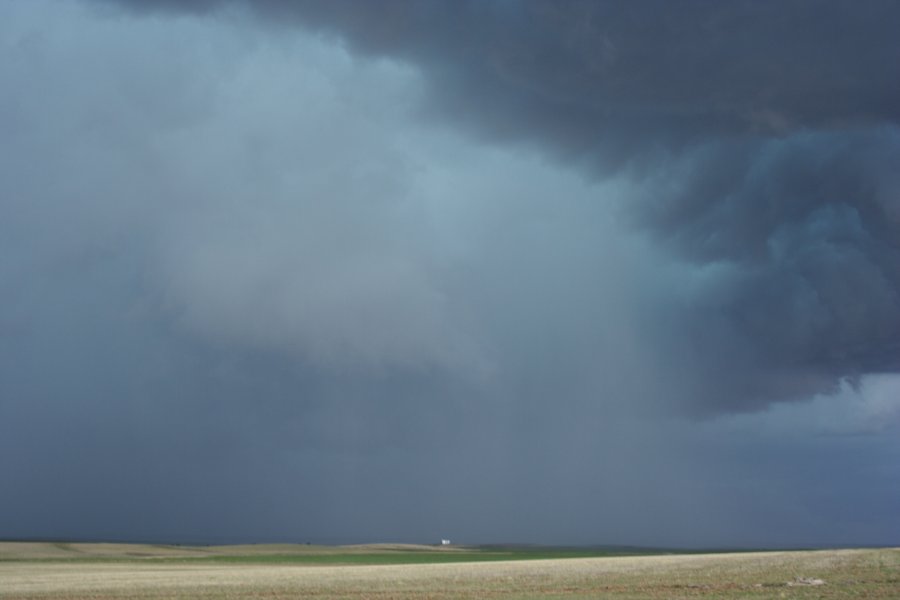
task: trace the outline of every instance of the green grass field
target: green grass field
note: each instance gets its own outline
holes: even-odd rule
[[[406,600],[466,598],[530,599],[657,598],[900,598],[900,549],[877,549],[698,554],[612,555],[623,550],[593,550],[505,547],[480,548],[379,545],[340,547],[276,545],[228,546],[172,546],[125,544],[0,543],[0,598],[32,599],[107,600],[115,598],[150,599],[314,598],[319,599],[376,598]]]
[[[121,544],[0,542],[0,562],[20,561],[69,562],[128,562],[148,560],[160,563],[282,564],[311,565],[377,565],[454,563],[622,556],[657,555],[665,552],[659,550],[630,548],[578,548],[531,546],[434,546],[403,544],[375,544],[352,546],[323,546],[276,544],[225,546],[202,546]]]

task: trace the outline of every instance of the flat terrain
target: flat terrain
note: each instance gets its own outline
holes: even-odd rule
[[[505,550],[510,560],[499,560],[499,550],[397,546],[326,547],[276,546],[192,547],[105,544],[48,544],[0,543],[0,598],[134,599],[191,598],[376,598],[381,599],[518,598],[900,598],[900,549],[852,550],[567,558],[525,558],[551,554],[553,550]],[[353,557],[382,555],[396,564],[356,564]],[[472,558],[480,553],[491,557],[479,562],[455,562],[455,557]],[[334,564],[323,564],[309,558],[329,555]]]

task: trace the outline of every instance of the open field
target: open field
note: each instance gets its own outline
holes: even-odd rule
[[[630,548],[560,548],[516,546],[475,547],[454,545],[444,546],[405,544],[367,544],[344,546],[321,546],[294,544],[269,544],[204,546],[147,544],[40,542],[0,542],[0,562],[19,561],[114,562],[146,560],[157,562],[294,564],[299,565],[371,565],[528,560],[547,558],[579,558],[605,556],[645,554],[660,552]]]
[[[377,598],[381,599],[506,598],[900,598],[900,549],[852,550],[568,558],[536,558],[532,560],[493,560],[477,562],[439,562],[451,556],[474,555],[484,551],[476,549],[446,549],[370,546],[343,548],[284,546],[193,547],[91,544],[0,544],[0,598],[135,599],[206,598]],[[415,564],[351,564],[324,564],[298,560],[261,561],[263,556],[367,556],[392,553],[421,556]],[[511,550],[514,559],[524,553]]]

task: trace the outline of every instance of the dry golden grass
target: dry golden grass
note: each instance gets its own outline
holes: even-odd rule
[[[317,598],[324,599],[369,598],[410,600],[456,598],[788,598],[900,598],[900,549],[830,551],[560,559],[478,563],[366,566],[322,566],[180,563],[145,560],[122,562],[73,562],[29,560],[0,562],[0,599],[66,598],[73,600],[124,598],[143,599],[200,598]],[[814,579],[824,580],[823,585],[803,585]]]

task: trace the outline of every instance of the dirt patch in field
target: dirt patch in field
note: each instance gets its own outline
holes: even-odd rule
[[[0,542],[0,561],[21,560],[58,560],[94,558],[163,557],[184,557],[208,554],[207,550],[201,547],[136,544],[102,543],[29,542]]]

